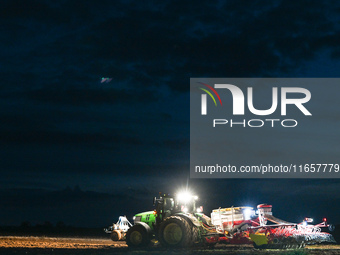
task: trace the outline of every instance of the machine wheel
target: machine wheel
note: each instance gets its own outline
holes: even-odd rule
[[[113,230],[111,234],[111,240],[114,241],[118,241],[122,239],[122,235],[120,231],[118,230]]]
[[[192,236],[192,232],[191,227],[188,222],[184,219],[178,216],[170,216],[161,223],[159,231],[159,240],[163,246],[170,248],[174,248],[187,247],[191,246],[193,241]]]
[[[126,234],[126,242],[129,247],[136,248],[140,248],[148,246],[150,242],[149,229],[148,230],[145,226],[138,224],[131,227]]]
[[[269,244],[258,245],[254,242],[253,241],[253,245],[255,249],[267,249],[268,245]]]

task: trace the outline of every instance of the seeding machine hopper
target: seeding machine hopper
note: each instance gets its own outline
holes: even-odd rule
[[[272,215],[272,206],[265,204],[259,204],[256,211],[251,207],[239,207],[221,208],[213,210],[211,214],[211,222],[216,232],[223,236],[206,237],[205,242],[214,244],[218,242],[237,244],[253,244],[255,248],[301,248],[308,244],[312,244],[326,242],[335,242],[333,236],[326,232],[322,232],[322,229],[327,228],[331,231],[334,230],[334,226],[327,223],[327,219],[325,217],[322,223],[316,225],[308,224],[314,221],[310,218],[306,218],[302,223],[291,223],[277,218]]]

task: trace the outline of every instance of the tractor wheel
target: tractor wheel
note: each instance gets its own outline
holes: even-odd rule
[[[192,235],[192,239],[191,243],[193,244],[198,243],[199,239],[199,231],[198,227],[194,226],[193,225],[191,231]]]
[[[111,234],[111,240],[113,241],[117,241],[121,240],[122,236],[121,232],[118,230],[113,230]]]
[[[178,216],[170,216],[161,223],[159,231],[159,240],[162,245],[169,248],[175,248],[188,247],[192,245],[192,232],[191,228],[192,228],[186,220]]]
[[[126,234],[126,242],[129,247],[134,248],[140,248],[148,246],[150,242],[150,237],[148,231],[145,226],[137,224],[131,227]]]

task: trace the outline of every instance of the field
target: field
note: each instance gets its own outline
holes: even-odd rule
[[[239,255],[244,254],[284,254],[297,255],[318,254],[325,255],[340,254],[340,245],[322,245],[308,246],[304,249],[296,250],[256,250],[250,245],[218,245],[213,248],[194,248],[183,250],[167,250],[163,248],[155,247],[149,248],[146,250],[132,250],[128,248],[124,242],[112,242],[111,240],[103,238],[89,238],[57,237],[36,237],[2,236],[0,239],[0,254],[28,254],[35,255],[58,254],[77,255],[79,254],[90,255],[126,254],[141,254],[145,255],[149,254],[153,255],[160,254],[167,254],[171,255],[184,254],[205,254],[218,255],[222,254],[227,255],[235,254]]]

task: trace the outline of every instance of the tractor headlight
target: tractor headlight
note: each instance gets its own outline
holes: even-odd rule
[[[182,193],[178,193],[177,198],[179,202],[186,203],[190,202],[193,198],[194,198],[190,192],[180,192]]]

